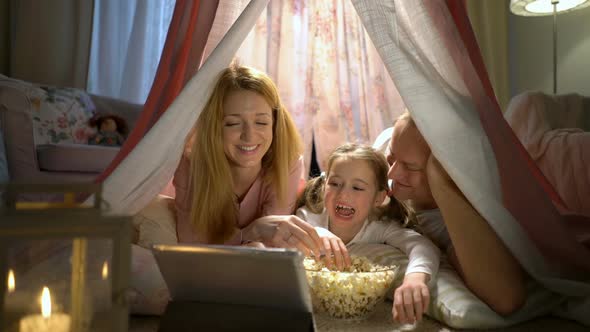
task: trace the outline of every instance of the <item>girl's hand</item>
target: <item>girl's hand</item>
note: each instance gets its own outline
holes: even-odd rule
[[[312,226],[298,217],[293,215],[271,215],[256,219],[249,225],[242,229],[243,241],[253,241],[260,242],[267,247],[292,248],[300,250],[305,256],[309,256],[313,252],[316,257],[320,257],[324,252],[322,242],[313,226]]]
[[[394,321],[405,324],[409,323],[411,324],[422,319],[423,314],[425,313],[428,307],[430,299],[429,289],[426,284],[429,278],[428,274],[419,272],[407,274],[405,277],[402,285],[397,288],[394,293],[394,302],[392,311]]]
[[[316,230],[323,244],[324,249],[326,254],[322,259],[324,263],[329,269],[333,269],[334,264],[338,270],[342,270],[346,267],[349,267],[351,264],[351,260],[346,246],[340,238],[326,229],[319,227],[315,227]]]

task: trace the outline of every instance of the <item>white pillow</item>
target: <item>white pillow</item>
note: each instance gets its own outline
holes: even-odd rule
[[[517,312],[509,316],[504,317],[497,314],[471,292],[466,286],[453,268],[443,256],[437,277],[430,284],[431,300],[427,314],[431,317],[440,321],[454,328],[500,328],[519,323],[551,312],[566,300],[563,296],[551,292],[532,280],[527,284],[528,298],[526,304]],[[382,244],[356,244],[350,248],[351,254],[362,255],[366,256],[381,264],[396,264],[400,266],[395,285],[399,284],[403,279],[407,265],[407,257],[399,250],[390,246]]]

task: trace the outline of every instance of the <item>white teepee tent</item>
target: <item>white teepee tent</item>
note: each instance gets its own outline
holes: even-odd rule
[[[590,285],[587,281],[590,273],[589,251],[574,251],[580,248],[573,245],[563,251],[570,261],[547,259],[551,243],[534,235],[525,219],[552,225],[559,222],[560,215],[548,196],[526,168],[526,163],[521,160],[508,165],[509,158],[519,153],[502,126],[497,126],[502,116],[494,102],[486,92],[486,88],[470,58],[469,49],[464,46],[447,4],[443,1],[352,0],[354,5],[416,123],[431,147],[433,152],[471,203],[489,223],[530,275],[553,291],[567,295],[590,296]],[[158,194],[170,179],[181,156],[184,141],[211,91],[214,78],[228,64],[269,0],[252,0],[200,69],[165,113],[131,153],[104,182],[104,195],[113,213],[136,213]],[[555,241],[561,243],[568,242],[568,234],[555,233]],[[507,183],[515,178],[522,182]],[[537,206],[529,211],[522,210],[532,206]]]

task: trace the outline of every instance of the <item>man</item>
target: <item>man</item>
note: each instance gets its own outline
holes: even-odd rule
[[[448,254],[450,260],[470,290],[499,314],[506,315],[513,313],[524,304],[526,296],[524,271],[510,252],[486,221],[471,205],[436,159],[431,153],[430,148],[407,111],[396,121],[391,137],[387,159],[390,165],[388,177],[394,181],[390,194],[399,200],[404,201],[417,212],[418,223],[424,234]]]

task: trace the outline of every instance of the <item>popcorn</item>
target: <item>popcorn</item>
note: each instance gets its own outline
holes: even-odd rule
[[[335,318],[360,319],[368,317],[373,311],[377,304],[383,300],[395,277],[397,266],[383,266],[375,264],[365,257],[357,256],[351,256],[351,266],[343,271],[330,271],[323,263],[307,258],[303,261],[311,292],[314,311],[326,313]]]

